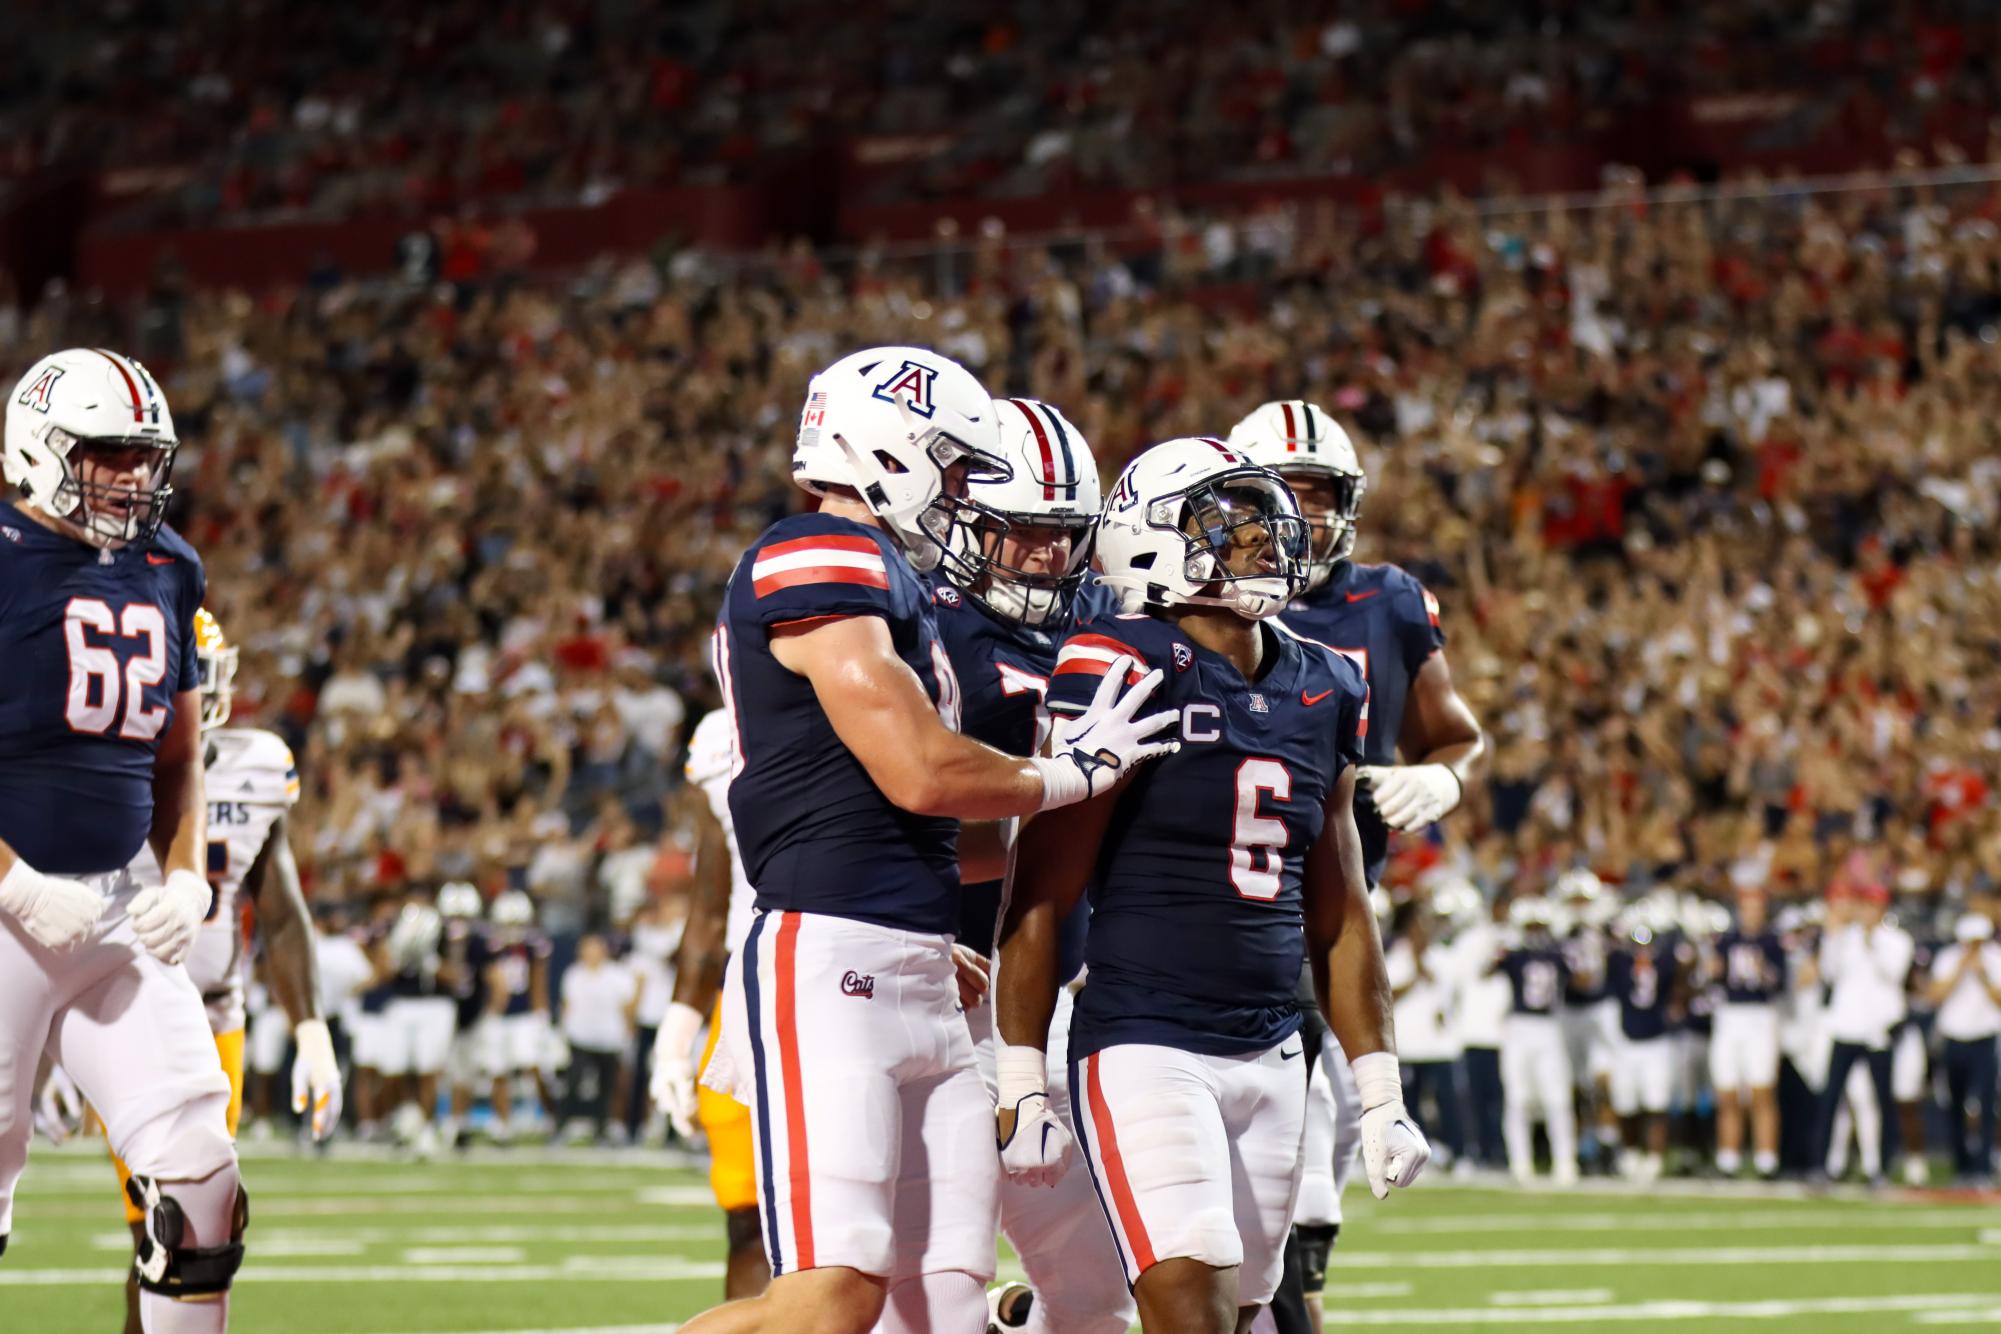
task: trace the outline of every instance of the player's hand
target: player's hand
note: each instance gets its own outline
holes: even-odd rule
[[[667,1116],[676,1134],[684,1141],[693,1141],[698,1112],[697,1071],[693,1047],[703,1022],[701,1012],[684,1003],[676,1002],[671,1005],[659,1029],[652,1055],[653,1065],[649,1090],[655,1106]]]
[[[326,1139],[338,1124],[343,1105],[341,1076],[327,1024],[321,1019],[309,1019],[297,1025],[293,1032],[297,1051],[291,1074],[291,1103],[294,1114],[304,1116],[310,1107],[310,1127],[314,1140]]]
[[[1130,655],[1121,655],[1111,663],[1086,711],[1074,719],[1056,719],[1050,758],[1033,761],[1044,777],[1043,810],[1066,805],[1105,793],[1145,760],[1179,751],[1180,741],[1168,733],[1177,726],[1179,714],[1171,709],[1136,719],[1137,710],[1156,692],[1164,675],[1156,668],[1128,688],[1120,690],[1134,663]]]
[[[960,1004],[963,1009],[970,1010],[978,1006],[987,994],[991,984],[991,962],[985,957],[965,946],[954,943],[952,953],[956,969]]]
[[[140,892],[132,900],[126,912],[138,941],[147,951],[168,965],[180,964],[188,954],[213,901],[213,890],[202,877],[183,868],[170,872],[163,884]]]
[[[45,1078],[34,1099],[33,1123],[35,1128],[51,1143],[59,1145],[81,1128],[84,1114],[84,1099],[72,1080],[60,1066],[49,1065]]]
[[[1022,1185],[1053,1186],[1067,1170],[1074,1147],[1071,1133],[1049,1106],[1046,1089],[1046,1056],[1037,1048],[1002,1046],[996,1053],[998,1097],[996,1136],[1003,1168],[1009,1178]]]
[[[29,934],[49,950],[64,950],[84,939],[102,914],[105,899],[98,891],[78,881],[39,873],[18,857],[5,877],[0,879],[0,909],[14,916]]]
[[[1359,1124],[1363,1163],[1372,1192],[1379,1201],[1386,1198],[1391,1188],[1406,1188],[1414,1183],[1429,1160],[1431,1152],[1427,1141],[1404,1105],[1397,1057],[1389,1052],[1375,1052],[1354,1059],[1351,1063],[1363,1109]]]
[[[1424,828],[1455,809],[1461,800],[1462,790],[1459,780],[1447,766],[1439,763],[1395,766],[1361,766],[1357,772],[1358,781],[1367,788],[1377,812],[1388,827],[1406,831]]]

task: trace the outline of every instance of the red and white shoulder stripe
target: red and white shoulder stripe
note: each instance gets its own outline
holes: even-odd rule
[[[825,534],[776,543],[758,552],[751,570],[755,595],[761,598],[785,589],[809,584],[846,584],[888,589],[888,574],[880,547],[874,539],[860,535]]]
[[[1129,645],[1108,636],[1085,633],[1074,635],[1065,641],[1058,653],[1053,675],[1085,674],[1102,677],[1107,673],[1115,660],[1122,656],[1132,659],[1133,665],[1127,670],[1127,684],[1138,683],[1148,671],[1144,657]]]

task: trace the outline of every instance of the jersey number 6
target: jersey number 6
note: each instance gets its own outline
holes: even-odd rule
[[[72,731],[103,736],[119,713],[121,676],[120,657],[112,648],[91,642],[89,635],[144,640],[144,648],[121,664],[125,711],[117,735],[125,740],[152,741],[163,731],[168,715],[167,707],[148,708],[144,688],[165,681],[167,642],[165,618],[157,605],[129,603],[116,619],[107,603],[93,598],[71,598],[66,607],[64,628],[69,670],[65,717]]]
[[[1251,758],[1240,763],[1236,776],[1235,812],[1230,859],[1230,881],[1242,898],[1264,901],[1276,899],[1282,886],[1282,850],[1290,837],[1284,820],[1259,813],[1266,793],[1276,802],[1289,802],[1292,779],[1284,764],[1271,759]]]

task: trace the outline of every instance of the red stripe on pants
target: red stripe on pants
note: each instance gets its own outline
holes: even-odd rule
[[[1087,1060],[1087,1091],[1092,1122],[1099,1141],[1099,1154],[1108,1186],[1138,1272],[1143,1273],[1155,1264],[1156,1260],[1124,1168],[1113,1121],[1103,1094],[1100,1075],[1100,1053],[1093,1053]]]
[[[783,912],[775,949],[775,1012],[785,1110],[792,1220],[794,1231],[792,1270],[806,1270],[814,1267],[814,1249],[812,1236],[810,1166],[796,1018],[796,943],[802,917],[799,913]]]

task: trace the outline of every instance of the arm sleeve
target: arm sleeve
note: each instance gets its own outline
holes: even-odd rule
[[[1409,582],[1408,596],[1399,597],[1399,637],[1407,675],[1414,679],[1432,655],[1444,647],[1446,638],[1441,626],[1439,604],[1434,595],[1413,577]]]
[[[186,600],[180,611],[179,624],[175,631],[180,637],[180,670],[175,689],[177,693],[194,690],[199,687],[199,668],[194,631],[194,619],[205,598],[205,573],[198,562],[191,559],[185,562],[189,572],[186,576]]]
[[[875,538],[859,532],[821,532],[769,542],[749,554],[740,573],[741,586],[732,590],[732,596],[755,624],[770,627],[817,618],[875,615],[894,621],[900,613],[882,548]]]
[[[1143,654],[1125,638],[1117,638],[1097,627],[1089,627],[1072,634],[1060,647],[1050,680],[1046,706],[1053,715],[1075,716],[1085,711],[1114,660],[1121,656],[1133,657],[1134,663],[1127,676],[1128,684],[1136,683],[1150,669]],[[1150,707],[1163,705],[1173,688],[1170,680],[1157,699],[1149,702]]]

